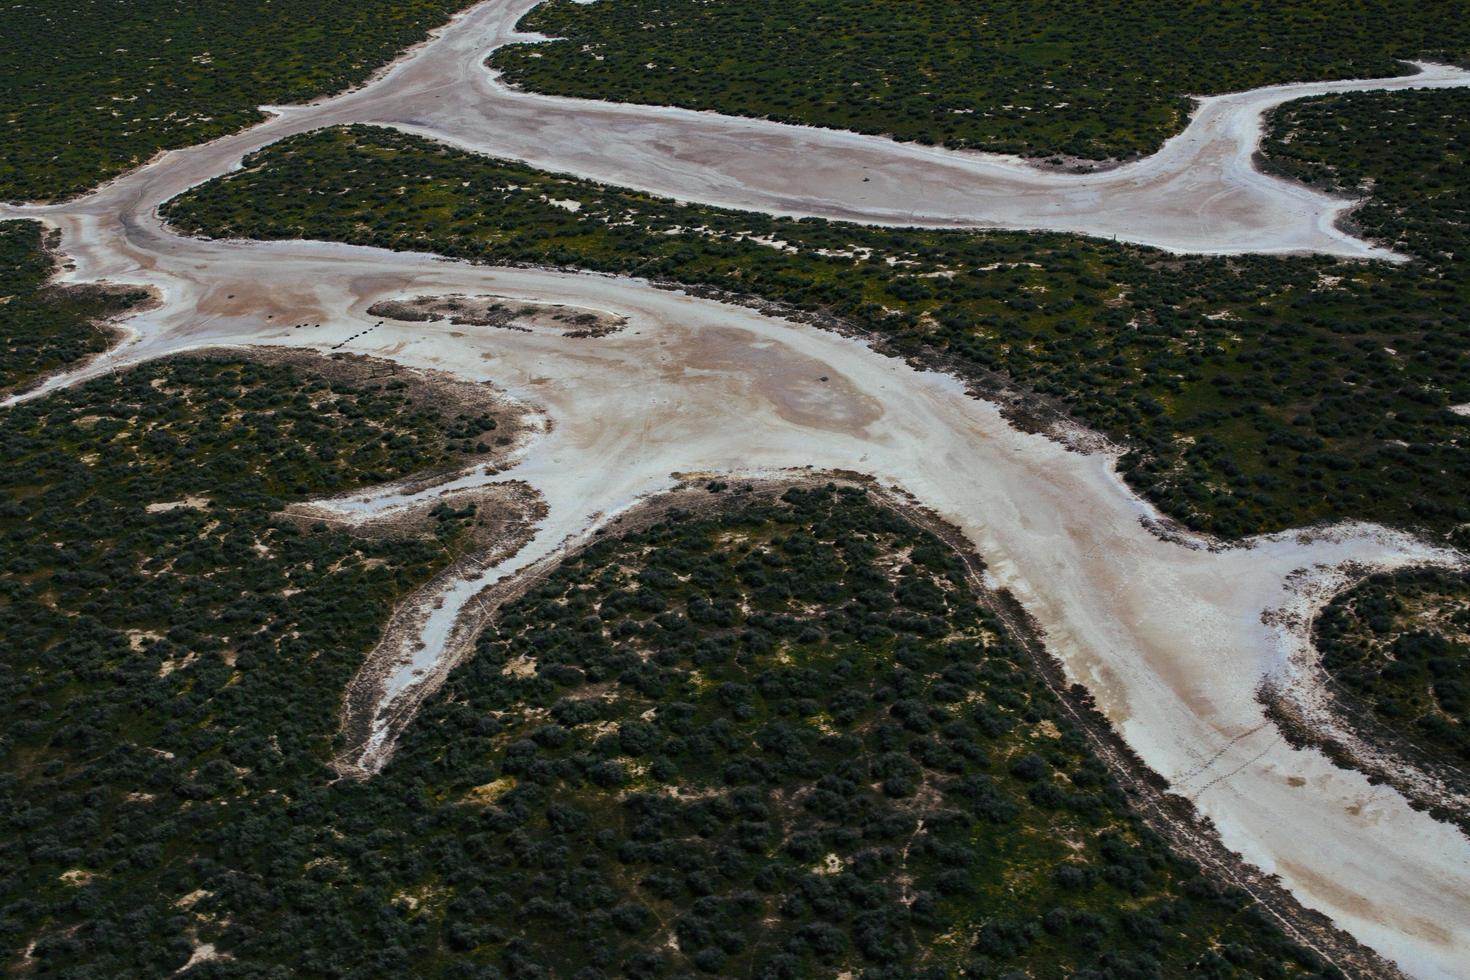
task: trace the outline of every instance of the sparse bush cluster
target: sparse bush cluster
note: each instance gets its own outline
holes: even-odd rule
[[[1432,756],[1461,765],[1470,761],[1470,573],[1423,569],[1377,575],[1337,598],[1325,608],[1315,623],[1314,639],[1322,657],[1322,666],[1349,697],[1365,704],[1377,721],[1427,750]]]

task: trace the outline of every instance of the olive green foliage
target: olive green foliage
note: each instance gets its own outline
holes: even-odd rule
[[[304,101],[355,84],[446,20],[469,0],[362,0],[322,3],[311,0],[20,0],[7,4],[0,20],[0,118],[6,133],[0,144],[0,201],[71,196],[166,149],[202,142],[261,119],[256,106]]]
[[[166,207],[169,218],[185,229],[222,236],[329,239],[495,262],[577,266],[719,289],[845,319],[910,355],[944,354],[981,376],[992,371],[1061,404],[1083,423],[1132,447],[1121,466],[1130,482],[1184,524],[1228,537],[1350,517],[1452,530],[1470,519],[1464,440],[1470,420],[1448,409],[1470,401],[1470,300],[1462,222],[1440,209],[1470,186],[1460,155],[1470,113],[1445,116],[1440,93],[1391,93],[1364,98],[1368,113],[1404,113],[1413,122],[1395,145],[1356,144],[1363,172],[1387,175],[1375,208],[1412,215],[1415,228],[1436,228],[1434,241],[1384,225],[1377,233],[1424,250],[1422,260],[1401,266],[1276,257],[1190,258],[1070,236],[872,228],[810,220],[797,221],[691,206],[447,149],[405,134],[360,127],[294,137],[251,157],[244,172],[199,187]],[[1320,132],[1285,117],[1297,153],[1315,145]],[[575,214],[549,203],[566,198],[582,204]]]
[[[630,102],[674,105],[896,136],[900,139],[1042,156],[1055,154],[1094,159],[1151,152],[1185,124],[1191,97],[1284,82],[1402,74],[1398,59],[1431,56],[1463,62],[1470,57],[1470,26],[1461,3],[1446,0],[1412,3],[1280,0],[1049,0],[910,0],[901,4],[876,0],[725,0],[602,0],[594,4],[551,0],[523,18],[522,27],[563,40],[504,48],[491,60],[513,83],[542,92]]]
[[[341,491],[455,458],[440,433],[445,421],[407,407],[392,390],[327,383],[289,368],[204,360],[174,360],[95,381],[0,413],[0,444],[7,462],[0,477],[0,752],[0,945],[8,970],[31,942],[30,965],[75,976],[165,976],[189,959],[196,931],[191,914],[175,902],[197,889],[228,890],[239,867],[266,866],[294,818],[323,794],[339,696],[397,598],[444,564],[462,523],[445,519],[425,536],[369,540],[322,528],[303,529],[272,515],[291,498]]]
[[[1314,638],[1325,669],[1350,696],[1368,704],[1375,719],[1440,758],[1458,763],[1470,762],[1470,575],[1436,570],[1416,570],[1377,575],[1329,603],[1316,621]]]
[[[419,902],[404,918],[460,955],[519,976],[663,975],[932,977],[997,975],[1016,969],[1035,976],[1293,975],[1309,968],[1313,957],[1288,945],[1239,895],[1219,889],[1152,836],[995,618],[978,607],[957,558],[933,537],[867,501],[863,490],[826,487],[700,516],[676,511],[651,529],[591,546],[506,611],[412,731],[375,793],[424,799],[422,814],[374,855],[374,865]],[[433,841],[439,861],[414,860],[412,841]]]
[[[53,260],[42,247],[42,226],[32,221],[0,222],[0,393],[24,387],[43,375],[108,347],[108,335],[93,322],[124,312],[147,298],[144,292],[118,293],[83,287],[58,288],[45,285],[53,272]]]
[[[154,377],[191,394],[199,439],[211,431],[205,404],[248,411],[254,386],[220,392],[233,368],[182,365],[93,386],[7,424],[7,444],[39,462],[39,475],[9,490],[6,630],[7,702],[15,706],[5,738],[3,941],[44,969],[89,975],[166,974],[206,941],[229,958],[196,968],[196,976],[813,976],[851,967],[867,977],[988,976],[1017,967],[1037,975],[1279,977],[1331,973],[1286,941],[1242,893],[1218,887],[1149,832],[996,620],[978,607],[953,553],[853,490],[799,490],[703,516],[674,512],[648,529],[594,544],[511,604],[407,732],[391,766],[368,783],[332,781],[324,766],[341,688],[393,597],[428,571],[441,549],[434,540],[368,543],[273,523],[259,501],[271,472],[294,467],[267,443],[238,441],[239,475],[203,486],[193,465],[149,450],[143,423]],[[208,488],[217,496],[207,510],[140,511],[140,501]],[[331,412],[320,412],[343,454],[368,451]],[[86,490],[84,505],[51,482],[55,505],[31,488],[60,474]],[[126,487],[115,496],[86,467],[108,467]],[[300,392],[294,379],[265,376],[269,391]],[[108,436],[124,413],[141,420]],[[86,461],[107,446],[118,462]],[[124,527],[94,515],[125,512]]]
[[[1278,109],[1271,120],[1265,149],[1272,167],[1293,178],[1324,189],[1370,197],[1352,216],[1352,224],[1370,237],[1427,260],[1445,281],[1439,291],[1464,296],[1466,263],[1455,259],[1466,255],[1470,231],[1470,90],[1411,91],[1403,94],[1355,93],[1291,102]]]

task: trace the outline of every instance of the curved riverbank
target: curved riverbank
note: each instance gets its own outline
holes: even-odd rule
[[[1218,828],[1223,843],[1364,942],[1419,977],[1454,976],[1470,953],[1470,841],[1317,752],[1290,747],[1265,717],[1255,691],[1286,664],[1282,640],[1260,618],[1289,600],[1288,580],[1300,569],[1356,563],[1368,569],[1457,562],[1461,557],[1400,534],[1362,525],[1270,536],[1227,549],[1183,534],[1165,541],[1149,529],[1159,516],[1121,483],[1107,455],[1078,453],[1010,425],[995,405],[970,398],[957,379],[881,356],[860,341],[629,279],[533,270],[487,269],[419,255],[319,243],[210,242],[175,237],[157,221],[156,206],[189,186],[230,170],[244,154],[288,134],[351,120],[415,126],[448,138],[539,142],[568,169],[595,152],[609,168],[649,168],[644,182],[674,177],[711,192],[743,194],[738,161],[704,140],[730,123],[700,114],[668,131],[664,112],[599,146],[593,137],[620,130],[630,109],[533,104],[521,95],[481,106],[521,104],[515,114],[455,116],[493,87],[479,65],[486,30],[505,23],[518,6],[494,2],[473,10],[373,84],[335,100],[288,110],[253,131],[171,154],[75,203],[5,210],[1,216],[35,216],[62,230],[70,281],[106,280],[157,288],[162,304],[130,320],[135,339],[75,373],[52,379],[27,398],[124,365],[203,346],[260,345],[348,350],[495,383],[547,415],[553,426],[503,475],[541,493],[549,512],[533,539],[513,557],[442,594],[442,613],[417,638],[434,655],[466,604],[488,586],[676,482],[683,472],[772,472],[810,467],[861,472],[909,494],[959,531],[989,562],[990,585],[1008,590],[1043,633],[1048,648],[1135,752]],[[597,338],[381,320],[367,311],[377,303],[453,293],[595,307],[627,319],[624,330]],[[1125,205],[1218,188],[1219,172],[1194,173],[1199,149],[1181,144],[1174,157],[1137,166],[1177,167],[1160,186],[1130,167],[1090,177],[1015,173],[1019,181],[1116,181],[1116,199],[1100,210],[1077,209],[1078,199],[1038,190],[1032,201],[1058,199],[1072,221],[1128,214]],[[908,148],[862,137],[862,151],[883,154],[891,178],[873,191],[896,195],[933,183],[932,201],[966,196],[943,176],[982,165],[943,153],[914,170]],[[750,123],[790,152],[833,152],[848,167],[848,140]],[[431,657],[388,686],[385,714],[426,695],[437,674]],[[1222,223],[1214,238],[1246,251],[1279,233],[1281,214],[1264,224]],[[1316,226],[1304,241],[1367,249]],[[1290,225],[1327,199],[1302,189]],[[781,180],[778,152],[751,179],[755,185]],[[557,129],[581,124],[586,144],[562,148]],[[1203,206],[1191,227],[1212,227],[1218,215]],[[1231,170],[1227,153],[1225,175],[1254,189],[1256,177]],[[1223,146],[1231,143],[1230,111],[1221,110]],[[690,147],[707,147],[715,156],[700,162]]]

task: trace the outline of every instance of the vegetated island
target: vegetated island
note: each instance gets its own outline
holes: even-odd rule
[[[61,286],[50,283],[57,269],[42,226],[36,221],[0,221],[0,355],[0,396],[22,391],[46,375],[75,364],[110,347],[116,338],[108,322],[145,306],[152,299],[146,291],[83,286]]]
[[[6,123],[6,138],[0,145],[0,201],[37,200],[72,196],[150,159],[159,151],[199,143],[239,129],[263,118],[257,107],[304,102],[358,84],[473,0],[357,0],[351,3],[319,3],[308,0],[206,0],[183,4],[166,0],[131,0],[124,4],[95,0],[16,0],[0,19],[0,119]]]
[[[750,0],[713,4],[696,0],[624,0],[596,4],[551,0],[532,9],[518,27],[555,40],[502,48],[490,60],[512,85],[556,95],[709,110],[888,136],[931,144],[1014,153],[1077,169],[1154,152],[1188,120],[1190,98],[1287,82],[1402,75],[1407,58],[1470,63],[1470,30],[1459,4],[1446,0],[1409,4],[1315,2],[1177,4],[1155,0],[1036,5],[1017,0],[975,4],[950,0],[917,0],[899,5],[873,0],[797,0],[779,5]]]
[[[332,781],[328,761],[341,691],[395,604],[498,522],[515,522],[514,508],[425,508],[418,518],[368,533],[285,514],[290,503],[487,458],[481,446],[491,422],[513,428],[516,413],[492,409],[455,413],[425,391],[425,376],[394,366],[290,352],[171,357],[0,411],[0,441],[10,462],[0,480],[0,630],[6,711],[0,741],[0,799],[6,822],[0,838],[0,935],[8,970],[168,975],[205,950],[191,896],[202,887],[248,895],[252,878],[267,868],[274,897],[255,906],[263,917],[311,878],[311,869],[279,864],[273,856]]]

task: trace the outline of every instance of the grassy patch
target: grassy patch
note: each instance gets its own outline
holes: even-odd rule
[[[1190,110],[1188,98],[1281,82],[1400,74],[1398,59],[1431,56],[1464,62],[1470,55],[1470,32],[1459,4],[1442,0],[1413,4],[1233,0],[1205,3],[1107,0],[1079,3],[988,2],[980,5],[952,0],[826,0],[706,2],[702,0],[609,0],[589,5],[553,0],[532,10],[521,27],[564,40],[502,49],[492,61],[516,85],[556,94],[650,104],[667,104],[896,136],[901,139],[1024,154],[1092,159],[1149,153],[1182,127]]]

